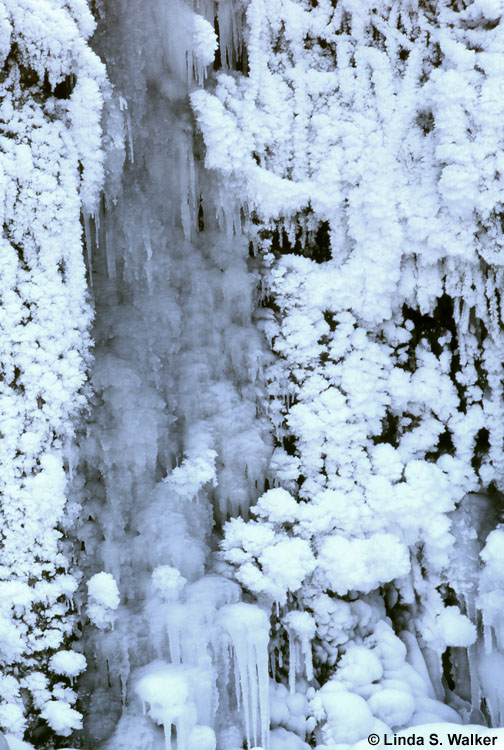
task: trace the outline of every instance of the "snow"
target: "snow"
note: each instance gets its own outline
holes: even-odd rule
[[[372,713],[366,701],[360,696],[347,692],[341,684],[333,682],[329,682],[319,691],[317,699],[321,704],[326,717],[326,722],[322,730],[322,736],[325,743],[334,745],[343,744],[353,744],[365,736],[369,735],[373,729],[375,721]]]
[[[376,588],[380,582],[384,582],[406,575],[410,568],[409,556],[404,546],[394,536],[387,534],[376,534],[366,539],[359,539],[349,540],[341,535],[328,536],[324,541],[319,554],[320,565],[328,581],[329,587],[338,593],[343,594],[350,589],[357,589],[366,593]]]
[[[84,671],[86,667],[86,660],[83,654],[73,651],[59,651],[51,657],[49,664],[51,669],[54,673],[71,677],[75,677]]]
[[[193,54],[200,60],[203,65],[208,66],[213,62],[215,53],[218,47],[218,41],[214,30],[212,26],[208,21],[198,14],[194,14],[193,19]]]
[[[82,0],[3,0],[0,4],[0,60],[4,68],[0,114],[0,206],[4,227],[0,276],[2,550],[0,554],[0,726],[13,735],[37,738],[39,714],[51,733],[66,737],[81,730],[82,716],[73,707],[80,694],[86,724],[74,744],[109,750],[238,750],[245,745],[275,750],[345,747],[407,727],[503,722],[504,578],[502,507],[504,421],[502,267],[504,49],[500,0],[431,3],[282,0],[154,0],[150,3]]]
[[[32,750],[32,746],[25,742],[24,742],[13,735],[7,735],[6,737],[8,744],[6,750],[10,747],[10,750]],[[64,750],[71,750],[69,747]]]
[[[375,653],[362,646],[353,645],[346,650],[340,662],[337,676],[339,681],[348,686],[358,686],[379,681],[383,674],[383,667],[380,660]]]
[[[87,583],[88,593],[90,598],[94,600],[98,604],[111,609],[115,609],[118,607],[120,600],[117,584],[110,573],[103,572],[95,574]]]
[[[82,718],[80,713],[69,706],[68,703],[60,700],[51,700],[46,703],[41,715],[47,722],[51,728],[58,734],[65,737],[70,736],[73,730],[82,728]]]
[[[120,596],[117,584],[112,574],[103,571],[91,577],[87,583],[88,593],[88,601],[87,612],[90,619],[97,628],[104,629],[114,625],[115,618],[115,611],[118,607],[120,602]]]
[[[197,726],[197,718],[202,709],[197,703],[198,699],[208,700],[210,696],[203,694],[198,671],[179,665],[171,665],[159,660],[139,670],[135,678],[135,691],[143,703],[147,705],[148,713],[155,722],[162,725],[164,730],[166,750],[171,750],[171,732],[172,724],[176,729],[176,750],[196,750],[197,746],[204,750],[215,750],[215,735],[210,727]]]
[[[476,627],[466,616],[461,614],[458,607],[452,606],[444,609],[438,617],[438,627],[440,634],[447,646],[467,647],[473,644],[477,637]]]
[[[2,722],[2,726],[10,728],[11,732],[17,735],[21,735],[23,733],[25,726],[25,720],[23,708],[19,703],[13,703],[4,700],[4,701],[0,707],[0,721]]]
[[[166,565],[156,567],[152,574],[152,582],[153,586],[162,598],[167,601],[173,601],[178,598],[187,581],[180,573],[179,569]]]
[[[368,704],[374,716],[376,717],[392,728],[405,726],[409,723],[415,710],[416,704],[414,697],[409,692],[398,689],[390,688],[386,688],[373,694],[368,700]]]
[[[4,229],[2,241],[0,338],[2,351],[2,384],[0,389],[2,493],[1,613],[3,632],[1,656],[0,721],[3,729],[20,737],[58,688],[54,685],[37,688],[39,670],[50,671],[49,663],[61,645],[64,651],[76,623],[72,597],[79,583],[67,535],[75,520],[77,506],[68,483],[66,446],[71,445],[87,399],[85,385],[89,361],[91,309],[83,261],[80,213],[83,204],[95,206],[102,185],[101,112],[105,67],[86,42],[96,26],[88,5],[81,0],[64,3],[50,1],[8,0],[0,4],[1,57],[5,72],[1,85],[2,141],[0,163],[1,212]],[[74,693],[72,700],[60,706],[61,719],[52,721],[67,734],[69,725],[79,726],[80,714],[71,708],[77,697]],[[90,98],[86,110],[78,103],[79,90]],[[30,723],[25,715],[33,700]]]
[[[309,746],[296,734],[281,727],[271,731],[270,742],[270,746],[271,750],[308,750]]]

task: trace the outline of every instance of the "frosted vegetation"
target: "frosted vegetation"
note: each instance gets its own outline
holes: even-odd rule
[[[69,571],[71,551],[66,535],[80,512],[74,502],[67,503],[66,484],[71,471],[74,419],[86,403],[85,390],[91,311],[87,297],[80,233],[80,209],[92,210],[103,179],[100,119],[105,68],[85,42],[94,30],[93,18],[84,1],[67,2],[8,0],[0,3],[1,102],[0,107],[0,183],[3,230],[1,242],[0,293],[1,378],[0,382],[1,452],[0,645],[0,725],[20,737],[26,729],[37,746],[42,746],[49,727],[64,736],[82,727],[81,714],[73,708],[77,695],[63,675],[83,671],[84,656],[67,651],[75,623],[73,598],[78,585],[78,570]],[[38,714],[45,720],[39,730]]]
[[[502,0],[374,0],[96,0],[89,9],[86,0],[1,0],[0,159],[3,221],[0,326],[3,343],[1,388],[0,725],[12,750],[79,747],[88,750],[327,750],[409,727],[504,724],[504,430],[502,285],[504,261],[503,222],[504,8]]]

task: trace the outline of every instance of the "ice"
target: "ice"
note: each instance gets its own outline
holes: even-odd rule
[[[408,691],[385,687],[384,689],[376,692],[368,699],[368,704],[374,716],[376,717],[392,728],[403,726],[408,724],[415,710],[416,702],[413,696]]]
[[[286,686],[281,683],[270,680],[270,713],[271,725],[273,729],[281,727],[296,735],[302,739],[307,737],[313,727],[310,723],[310,719],[307,718],[309,713],[308,700],[304,692],[306,688],[306,683],[301,679],[299,686],[301,692],[297,692],[291,693]]]
[[[208,706],[211,702],[211,686],[198,669],[172,664],[158,660],[139,670],[134,676],[135,691],[147,708],[150,717],[164,728],[166,750],[171,750],[171,735],[172,725],[176,730],[176,750],[197,750],[199,742],[201,750],[215,750],[215,734],[211,728],[198,726],[198,717],[206,712]]]
[[[152,574],[152,583],[154,588],[159,594],[161,598],[169,602],[176,600],[180,595],[187,581],[181,574],[178,569],[167,565],[162,565],[155,568]]]
[[[407,631],[401,631],[400,636],[401,640],[405,643],[407,650],[408,663],[412,666],[416,673],[421,679],[427,695],[431,699],[435,697],[435,694],[427,668],[424,657],[418,643],[418,641],[414,635]]]
[[[100,572],[91,577],[87,584],[88,592],[88,602],[87,611],[90,619],[98,628],[105,629],[114,625],[116,615],[114,611],[118,608],[120,600],[119,591],[114,577],[110,573]]]
[[[216,750],[216,739],[214,731],[210,727],[202,726],[195,726],[190,733],[188,744],[188,750]]]
[[[502,549],[502,543],[504,539],[504,531],[498,527],[488,535],[484,548],[480,551],[480,556],[484,563],[484,567],[479,583],[479,594],[477,600],[477,605],[482,611],[483,621],[487,650],[491,649],[492,633],[501,649],[504,645],[501,603],[502,594],[501,587],[504,580],[504,555]]]
[[[236,665],[239,677],[240,696],[245,715],[246,734],[248,747],[252,747],[250,738],[256,746],[258,723],[260,727],[260,737],[262,746],[267,750],[269,746],[269,684],[268,661],[269,623],[266,613],[257,606],[239,602],[240,603],[226,605],[219,610],[218,621],[230,640],[234,652]]]
[[[161,0],[145,3],[110,0],[95,42],[108,64],[115,105],[109,104],[110,155],[105,195],[99,212],[87,199],[102,165],[82,133],[87,97],[95,117],[99,97],[89,77],[80,82],[68,111],[86,167],[84,227],[96,314],[90,414],[80,445],[82,483],[74,486],[85,511],[76,519],[90,620],[83,642],[90,668],[81,680],[92,698],[83,743],[108,750],[170,748],[173,726],[178,750],[233,750],[243,743],[238,725],[243,717],[247,746],[302,749],[308,728],[328,745],[356,743],[370,731],[435,719],[457,722],[455,711],[434,698],[454,700],[442,679],[441,655],[465,665],[461,650],[469,649],[468,671],[479,674],[494,722],[502,714],[496,676],[476,638],[479,566],[472,542],[462,547],[458,521],[468,492],[502,479],[502,390],[497,275],[483,265],[498,244],[491,236],[500,204],[497,129],[500,121],[497,55],[468,42],[481,14],[498,19],[495,0],[480,0],[431,35],[439,16],[378,3],[373,13],[356,3],[249,2]],[[498,665],[503,642],[500,538],[489,536],[478,594],[488,652]],[[285,681],[285,634],[289,643],[289,687],[273,687],[274,726],[270,737],[268,656],[272,610],[275,679]],[[73,716],[52,704],[45,712],[65,733]],[[490,447],[478,470],[474,447],[488,424]],[[80,667],[68,654],[53,665],[71,679]],[[21,176],[34,170],[24,146],[16,156]],[[206,76],[217,51],[215,12],[222,72]],[[434,313],[444,294],[453,302],[453,312]],[[21,647],[17,634],[4,627],[12,652]],[[429,133],[419,128],[420,107],[428,109]],[[313,714],[307,719],[307,681],[312,682]],[[474,705],[481,703],[476,678],[471,678]],[[464,564],[453,574],[458,543]],[[260,318],[266,337],[260,336],[252,320]],[[487,28],[488,45],[499,43]],[[91,239],[93,215],[98,243]]]
[[[468,647],[474,643],[477,637],[476,627],[466,616],[462,615],[458,607],[452,606],[444,609],[438,617],[438,628],[441,636],[447,645],[451,646]]]
[[[346,650],[341,659],[337,675],[337,679],[347,686],[355,687],[376,682],[383,676],[383,668],[382,663],[376,654],[363,646],[353,645]]]
[[[416,702],[415,712],[409,724],[411,725],[431,723],[433,721],[438,721],[449,722],[459,724],[463,723],[460,717],[454,709],[445,704],[440,701],[425,697],[419,697]]]
[[[497,651],[493,651],[495,652],[482,654],[478,663],[478,673],[483,693],[489,711],[493,726],[499,726],[504,723],[504,695],[502,687],[502,671],[504,668],[504,655]]]
[[[299,643],[305,663],[305,674],[308,681],[313,679],[312,643],[316,630],[316,624],[314,618],[307,612],[300,612],[292,611],[283,619],[289,633],[289,684],[291,693],[295,693],[296,670],[297,666],[296,649]]]
[[[240,16],[240,8],[235,5],[232,0],[222,0],[218,3],[217,10],[217,15],[219,26],[219,34],[222,65],[224,69],[232,68],[240,52],[243,41],[243,31],[242,20]]]
[[[308,750],[309,746],[296,734],[281,727],[276,729],[271,732],[270,745],[270,750]]]
[[[124,117],[126,130],[128,150],[128,157],[131,163],[134,164],[134,154],[133,135],[132,130],[131,115],[124,99],[125,105],[122,109],[125,113]]]
[[[0,744],[1,750],[32,750],[33,746],[32,745],[21,740],[13,735],[8,734],[5,739],[2,734],[1,739],[4,744]],[[74,750],[71,748],[66,748],[62,750]]]
[[[353,744],[371,732],[375,721],[372,713],[366,701],[360,696],[347,692],[341,684],[330,680],[318,693],[316,701],[320,703],[326,717],[326,721],[321,732],[323,741],[329,745],[348,744]]]
[[[84,232],[87,266],[88,273],[91,289],[93,285],[92,262],[92,244],[90,222],[90,217],[85,211],[83,214]]]

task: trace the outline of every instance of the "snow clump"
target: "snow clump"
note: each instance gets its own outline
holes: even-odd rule
[[[120,597],[118,588],[115,579],[110,573],[100,572],[92,577],[87,583],[89,599],[87,609],[88,615],[90,619],[97,628],[104,629],[113,626],[115,619],[115,611],[118,607],[120,602]]]

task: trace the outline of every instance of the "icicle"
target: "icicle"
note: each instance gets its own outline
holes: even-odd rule
[[[314,675],[313,672],[313,661],[311,643],[310,639],[304,636],[301,642],[301,646],[302,652],[305,658],[305,671],[307,680],[309,681],[313,680]]]
[[[270,723],[269,708],[269,679],[267,659],[259,659],[257,662],[258,686],[259,690],[259,704],[261,735],[261,745],[265,748],[269,747],[269,727]]]
[[[481,689],[477,666],[478,662],[478,644],[474,644],[468,647],[467,652],[469,672],[471,695],[471,704],[473,709],[479,709],[481,701]]]
[[[313,668],[312,659],[311,642],[315,635],[316,629],[316,624],[314,619],[308,612],[298,611],[291,611],[284,617],[283,621],[288,631],[289,637],[289,656],[290,660],[289,673],[289,687],[291,693],[295,692],[295,682],[297,666],[297,647],[296,636],[299,640],[301,645],[301,651],[305,660],[305,668],[307,680],[313,680]]]
[[[230,643],[229,646],[230,658],[232,657],[234,675],[235,689],[235,694],[236,698],[237,708],[243,707],[243,699],[240,681],[240,672],[238,663],[236,653],[232,654],[233,649]]]
[[[96,248],[99,249],[100,247],[100,235],[99,237],[100,229],[100,217],[101,211],[98,211],[98,213],[94,215],[95,233],[95,238]]]
[[[83,218],[85,238],[86,254],[87,263],[89,279],[90,287],[93,288],[92,260],[92,247],[91,240],[90,219],[89,214],[85,211],[83,211]]]
[[[237,58],[239,57],[241,44],[241,25],[239,17],[231,0],[221,0],[218,6],[219,40],[222,66],[224,70],[232,67]]]
[[[191,731],[196,726],[198,717],[196,706],[191,697],[197,692],[197,684],[200,677],[198,668],[191,669],[178,665],[169,665],[159,660],[139,670],[135,686],[135,691],[144,704],[148,704],[149,714],[154,721],[163,726],[165,738],[165,750],[171,750],[171,728],[175,725],[177,734],[177,750],[187,750]]]
[[[247,746],[251,748],[251,736],[256,739],[258,717],[260,718],[261,732],[261,742],[266,750],[269,746],[269,686],[268,663],[269,622],[265,613],[255,605],[240,603],[226,605],[219,610],[217,619],[233,645],[238,672],[245,722]]]
[[[116,269],[115,254],[113,244],[111,240],[110,234],[107,230],[105,238],[105,249],[107,264],[107,269],[109,278],[112,279],[116,278]]]
[[[189,184],[189,202],[192,214],[194,217],[196,214],[196,178],[195,169],[194,154],[192,148],[188,148],[187,154],[188,158]]]
[[[187,65],[188,69],[188,89],[190,90],[193,77],[199,86],[202,86],[207,76],[207,69],[209,65],[213,63],[215,54],[218,47],[218,42],[213,25],[204,16],[197,13],[192,13],[192,43],[191,48],[187,53],[188,61]]]
[[[128,157],[131,163],[134,164],[134,151],[132,129],[131,120],[131,116],[129,110],[126,110],[125,117],[126,132],[127,136],[128,152]]]
[[[232,202],[228,200],[225,203],[222,208],[223,214],[223,224],[224,230],[229,238],[233,237],[234,232],[234,217],[235,207]]]
[[[251,672],[248,661],[250,653],[248,644],[245,638],[239,643],[235,643],[233,638],[233,644],[235,651],[236,666],[238,667],[238,672],[240,684],[240,691],[242,698],[242,705],[244,710],[247,747],[251,748],[250,715],[250,681],[249,677]]]
[[[127,686],[130,669],[128,664],[128,668],[123,668],[120,673],[121,693],[122,705],[125,706],[126,704],[127,690]]]
[[[504,718],[504,692],[502,688],[502,676],[504,668],[504,655],[496,651],[484,655],[480,658],[478,666],[480,679],[483,689],[486,704],[488,708],[492,722],[492,726],[496,727],[501,726]]]
[[[289,641],[289,690],[292,695],[295,691],[296,681],[296,643],[294,635],[291,631],[288,635]]]
[[[483,636],[484,650],[487,655],[491,654],[494,648],[493,629],[491,624],[487,622],[486,614],[484,610],[482,612],[482,622]]]
[[[147,225],[144,225],[144,233],[143,237],[144,241],[144,247],[146,251],[147,255],[147,260],[150,261],[152,257],[152,247],[150,239],[150,233],[149,229]]]
[[[258,689],[258,663],[255,657],[255,644],[248,642],[248,649],[247,666],[249,686],[249,693],[251,708],[251,721],[252,735],[254,746],[258,745],[257,744],[258,703],[259,698]]]
[[[150,230],[148,224],[147,219],[144,219],[143,232],[143,238],[144,246],[146,253],[147,257],[147,261],[145,265],[146,274],[148,286],[150,291],[152,291],[152,266],[151,262],[152,256],[152,246],[150,236]]]
[[[191,204],[190,186],[187,174],[188,148],[187,139],[184,138],[182,142],[179,146],[179,164],[180,198],[181,202],[180,207],[182,225],[185,239],[189,242],[191,235],[191,231],[195,213]]]
[[[184,626],[184,610],[183,606],[177,605],[172,605],[169,609],[166,622],[171,660],[173,664],[181,664],[181,631]]]

